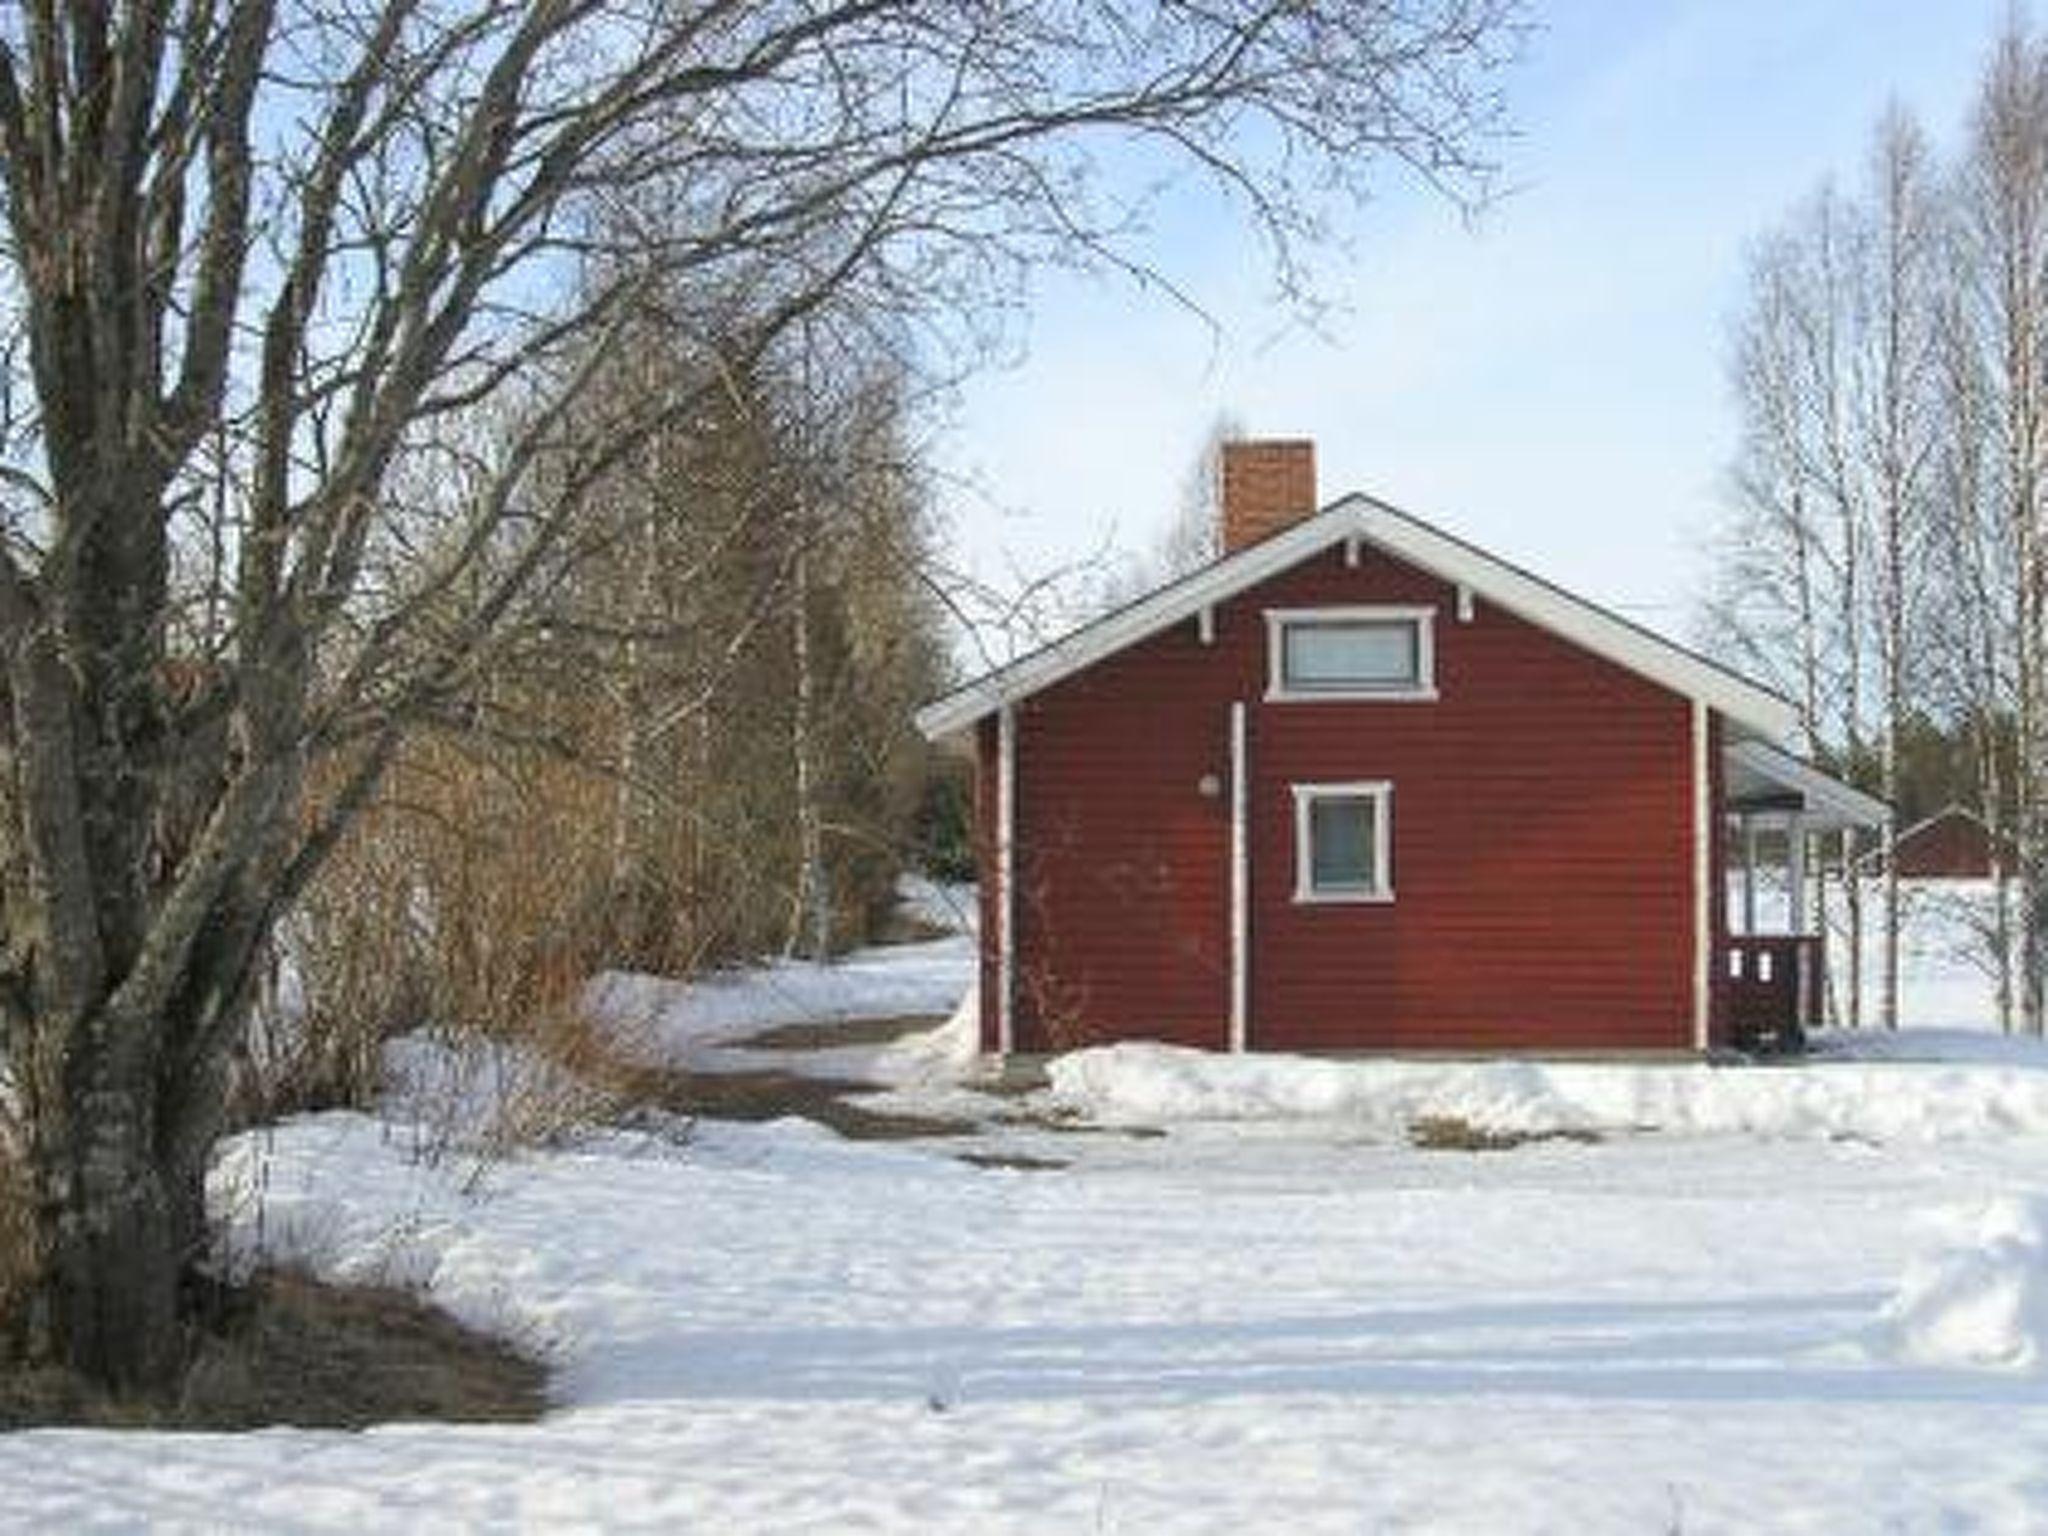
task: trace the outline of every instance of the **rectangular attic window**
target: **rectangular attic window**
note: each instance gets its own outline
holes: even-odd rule
[[[1281,701],[1347,699],[1434,699],[1433,608],[1372,608],[1268,611],[1270,664],[1267,698]]]

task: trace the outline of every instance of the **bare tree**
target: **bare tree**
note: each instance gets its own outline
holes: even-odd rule
[[[1938,206],[1928,145],[1917,123],[1894,102],[1880,122],[1873,154],[1867,271],[1860,286],[1868,297],[1860,446],[1873,504],[1876,552],[1874,647],[1878,660],[1880,787],[1883,798],[1895,807],[1901,800],[1903,739],[1913,715],[1913,699],[1928,680],[1913,673],[1925,624],[1924,575],[1931,544],[1929,491],[1938,427],[1938,291],[1934,261],[1939,253]],[[1878,850],[1883,878],[1880,1019],[1887,1028],[1898,1027],[1903,891],[1890,838]]]
[[[1980,569],[1992,562],[2011,597],[1991,610],[2010,617],[1989,642],[2001,655],[1996,663],[1986,656],[1984,671],[2010,680],[2005,702],[2017,742],[2009,821],[2002,805],[1994,806],[1995,827],[2014,829],[2021,896],[2016,941],[2020,956],[2019,1013],[2028,1032],[2040,1033],[2048,1014],[2048,757],[2048,548],[2042,535],[2044,454],[2048,447],[2048,193],[2048,52],[2017,20],[1999,38],[1982,83],[1959,192],[1965,298],[1963,344],[1976,343],[1977,356],[1950,365],[1951,401],[1962,402],[1958,388],[1969,389],[1970,423],[1984,429],[1989,450],[1972,468],[1972,484],[1983,500],[1956,513],[1982,520],[1973,541]]]
[[[1751,259],[1749,299],[1736,330],[1731,383],[1744,426],[1741,450],[1730,481],[1735,513],[1719,576],[1717,644],[1779,682],[1802,701],[1808,749],[1852,762],[1866,755],[1870,729],[1867,674],[1871,511],[1858,425],[1866,419],[1859,341],[1867,310],[1860,301],[1865,231],[1857,209],[1832,187],[1825,187],[1798,209],[1783,228],[1758,245]],[[1862,1022],[1860,970],[1865,914],[1852,849],[1844,844],[1839,883],[1850,958],[1835,1016],[1851,1025]]]
[[[56,0],[0,13],[0,241],[22,366],[10,390],[0,634],[6,693],[0,857],[0,1016],[35,1203],[37,1284],[15,1323],[26,1350],[118,1386],[161,1386],[177,1369],[179,1275],[202,1252],[204,1164],[220,1127],[221,1078],[265,935],[350,824],[413,723],[445,713],[536,591],[557,580],[578,515],[622,454],[680,407],[670,399],[623,401],[601,430],[566,431],[579,391],[618,349],[651,274],[714,273],[755,295],[754,342],[851,287],[886,305],[997,296],[1024,263],[1056,253],[1131,263],[1130,208],[1094,171],[1091,144],[1107,136],[1212,173],[1271,237],[1285,276],[1318,215],[1390,157],[1453,189],[1470,191],[1512,0],[1076,0],[1012,8],[965,0],[749,0],[619,7],[594,0],[345,0],[310,7],[272,0]],[[496,436],[456,428],[482,414],[516,425]]]
[[[1953,722],[1956,735],[1967,744],[1974,771],[1974,801],[1992,834],[1992,904],[1976,922],[2001,1028],[2009,1032],[2015,1023],[2015,937],[2007,851],[2018,842],[2012,812],[2017,800],[2018,775],[2010,746],[2016,699],[2017,584],[2011,526],[1998,502],[1996,436],[1990,365],[1978,311],[1962,281],[1943,284],[1936,319],[1939,372],[1938,430],[1931,480],[1929,616],[1918,635],[1927,661],[1928,700],[1936,716]],[[1971,271],[1971,254],[1959,220],[1945,223],[1942,267],[1958,276]]]
[[[1739,509],[1721,609],[1738,644],[1781,669],[1794,657],[1813,745],[1899,803],[1907,797],[1908,737],[1933,730],[1958,769],[1976,775],[1975,798],[2000,859],[1994,903],[1983,924],[2002,1017],[2037,1033],[2048,1015],[2048,533],[2043,526],[2048,414],[2048,47],[2016,18],[1997,40],[1983,75],[1967,145],[1951,171],[1938,166],[1917,126],[1894,106],[1879,124],[1868,187],[1853,201],[1824,190],[1758,251],[1737,344],[1736,393],[1746,430],[1735,482]],[[1885,850],[1880,1016],[1897,1023],[1903,888]],[[1852,959],[1846,1019],[1857,1021],[1858,881],[1846,880]],[[2005,901],[2006,849],[2021,896],[2016,910]]]

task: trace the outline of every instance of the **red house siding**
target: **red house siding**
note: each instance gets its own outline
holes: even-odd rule
[[[1110,1036],[1138,1036],[1214,1048],[1228,1044],[1228,709],[1212,706],[1211,652],[1195,644],[1191,627],[1187,636],[1159,636],[1127,670],[1118,656],[1024,703],[1017,711],[1017,1008],[1019,1050],[1058,1050]],[[1202,792],[1208,775],[1217,793]]]
[[[1230,703],[1248,706],[1249,1042],[1254,1048],[1687,1048],[1693,1043],[1694,876],[1692,703],[1484,602],[1461,624],[1453,587],[1368,548],[1355,569],[1334,548],[1216,607],[1212,646],[1192,620],[1102,660],[1017,705],[1016,1050],[1045,1051],[1108,1038],[1145,1037],[1219,1048],[1229,1043]],[[1267,608],[1357,603],[1432,604],[1438,701],[1267,702]],[[1295,903],[1293,784],[1363,779],[1393,783],[1392,903],[1307,905]],[[995,781],[984,723],[983,784]],[[986,973],[984,1020],[995,1012]]]

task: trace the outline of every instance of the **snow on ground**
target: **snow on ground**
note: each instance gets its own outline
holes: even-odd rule
[[[1057,1090],[1025,1103],[971,1097],[988,1121],[972,1138],[847,1143],[808,1123],[700,1124],[688,1139],[611,1131],[506,1163],[424,1162],[416,1129],[352,1113],[311,1116],[236,1140],[219,1162],[212,1192],[238,1260],[261,1250],[337,1276],[416,1283],[458,1314],[548,1355],[560,1404],[541,1424],[184,1436],[52,1430],[0,1437],[0,1528],[44,1531],[678,1530],[711,1532],[1246,1533],[2040,1532],[2048,1529],[2048,1051],[2025,1043],[1924,1031],[1841,1039],[1815,1064],[1753,1069],[1195,1060],[1153,1047],[1091,1052],[1055,1066]],[[696,1061],[721,1055],[752,1028],[810,1018],[952,1011],[972,965],[949,940],[818,972],[788,965],[690,990],[616,979],[606,987]],[[1405,1116],[1446,1112],[1501,1128],[1607,1127],[1607,1139],[1481,1154],[1420,1151],[1402,1140]],[[879,1048],[943,1078],[973,1027],[967,1009],[935,1037]],[[1164,1134],[1069,1122],[1075,1108]],[[967,1165],[962,1150],[1043,1169]]]
[[[1924,1224],[1948,1228],[1947,1241],[1912,1264],[1872,1333],[1872,1345],[1880,1352],[1914,1364],[2025,1370],[2048,1364],[2048,1221],[2048,1203],[2000,1198],[1959,1220],[1956,1212]]]
[[[1985,937],[1992,925],[1996,898],[1990,881],[1920,880],[1903,884],[1901,904],[1900,1020],[1904,1025],[1988,1028],[1995,1019],[1993,975]],[[1881,991],[1883,887],[1879,881],[1865,884],[1868,907],[1862,974],[1865,1006],[1874,1019]],[[1844,917],[1836,913],[1836,952],[1847,954]]]
[[[942,882],[907,873],[898,882],[899,914],[940,930],[968,933],[978,932],[978,887],[973,883]]]
[[[1073,1160],[1058,1172],[971,1169],[941,1145],[847,1144],[806,1125],[708,1126],[684,1146],[625,1134],[498,1168],[475,1195],[448,1169],[423,1168],[378,1121],[330,1113],[238,1142],[216,1182],[241,1241],[263,1240],[335,1274],[415,1280],[459,1313],[549,1350],[564,1405],[539,1425],[186,1436],[43,1431],[0,1438],[0,1525],[93,1530],[613,1529],[810,1532],[1432,1532],[2039,1531],[2048,1520],[2048,1424],[2039,1377],[1891,1359],[1861,1342],[1926,1239],[1906,1215],[1972,1199],[2048,1197],[2048,1145],[2011,1139],[1905,1147],[1666,1136],[1472,1156],[1362,1143],[1328,1124],[1185,1126],[1155,1140],[1010,1128],[987,1142]]]
[[[635,973],[605,972],[591,983],[585,1003],[595,1014],[627,1026],[650,1045],[680,1057],[785,1024],[909,1016],[943,1018],[954,1013],[967,989],[975,964],[974,939],[963,933],[925,942],[864,949],[826,963],[784,959],[684,982]]]
[[[870,947],[824,963],[784,959],[684,982],[634,973],[607,973],[594,979],[586,993],[586,1008],[632,1050],[703,1070],[787,1069],[815,1076],[886,1084],[932,1096],[971,1073],[978,1049],[974,888],[906,877],[900,888],[902,914],[931,928],[955,930],[926,942]],[[849,1044],[803,1052],[749,1048],[747,1038],[784,1025],[915,1018],[944,1020],[943,1026],[879,1044]]]

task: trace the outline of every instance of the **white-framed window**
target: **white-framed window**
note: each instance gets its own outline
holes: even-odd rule
[[[1296,877],[1294,900],[1300,902],[1392,902],[1392,783],[1385,781],[1297,784],[1292,786],[1295,814]]]
[[[1371,700],[1427,700],[1435,698],[1433,607],[1376,605],[1333,608],[1268,610],[1269,660],[1268,699],[1280,701]]]

